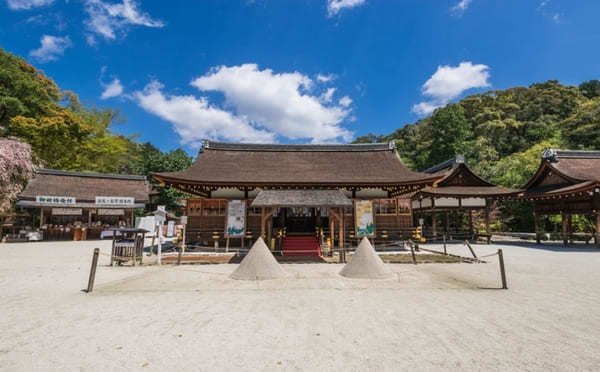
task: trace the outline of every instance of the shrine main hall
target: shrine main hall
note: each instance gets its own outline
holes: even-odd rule
[[[215,240],[242,246],[262,235],[271,246],[282,236],[293,237],[310,241],[314,239],[331,247],[354,243],[361,235],[379,239],[409,233],[414,229],[415,219],[412,212],[411,197],[417,191],[432,185],[446,176],[446,172],[424,173],[412,171],[403,164],[394,143],[305,145],[287,144],[247,144],[204,141],[196,161],[188,170],[152,174],[160,184],[196,196],[187,200],[186,244],[210,244]],[[233,228],[229,227],[231,217],[235,212],[240,226]],[[236,204],[237,212],[230,208]]]

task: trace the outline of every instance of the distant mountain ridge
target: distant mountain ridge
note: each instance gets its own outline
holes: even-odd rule
[[[356,143],[380,142],[394,140],[405,163],[415,170],[422,170],[452,157],[456,154],[464,154],[470,166],[481,176],[495,183],[508,187],[521,187],[533,173],[539,164],[541,152],[544,148],[553,147],[573,149],[600,149],[600,82],[596,80],[587,81],[577,86],[567,86],[553,80],[524,87],[517,87],[472,95],[457,102],[438,109],[430,116],[403,127],[387,135],[377,135],[371,134],[356,138]]]

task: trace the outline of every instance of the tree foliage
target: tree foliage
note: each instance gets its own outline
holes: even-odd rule
[[[139,144],[134,136],[126,136],[113,133],[113,128],[124,120],[117,109],[84,106],[73,92],[63,91],[49,78],[21,58],[6,52],[0,48],[0,137],[14,137],[30,145],[33,162],[47,168],[66,170],[112,173],[142,174],[148,176],[153,172],[182,170],[190,166],[191,159],[182,149],[164,153],[149,144]],[[182,194],[169,190],[159,189],[159,203],[174,207]]]
[[[517,188],[522,187],[534,173],[539,165],[542,151],[547,148],[600,149],[600,81],[594,80],[582,83],[579,87],[563,85],[556,81],[551,80],[526,87],[518,87],[469,96],[456,103],[437,109],[433,114],[414,123],[408,124],[388,135],[371,134],[357,138],[357,142],[382,142],[394,140],[401,156],[406,165],[415,170],[423,170],[461,153],[465,155],[470,167],[482,177],[502,186]],[[503,210],[510,228],[527,230],[533,227],[531,206],[521,203],[505,203]]]

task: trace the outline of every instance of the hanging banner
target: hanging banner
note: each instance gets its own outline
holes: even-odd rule
[[[361,237],[365,236],[370,237],[374,236],[375,232],[374,220],[373,205],[372,201],[368,200],[355,200],[355,220],[356,236]]]
[[[245,232],[246,220],[246,205],[245,201],[241,200],[230,200],[228,203],[226,219],[227,222],[226,227],[225,235],[229,237],[237,237],[244,236]]]

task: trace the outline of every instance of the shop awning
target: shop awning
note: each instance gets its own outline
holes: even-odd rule
[[[342,192],[338,190],[306,190],[264,190],[259,193],[251,205],[253,207],[327,207],[331,208],[336,207],[348,207],[352,206],[352,201]]]

